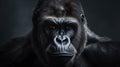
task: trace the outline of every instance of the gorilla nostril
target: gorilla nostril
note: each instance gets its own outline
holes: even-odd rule
[[[66,37],[63,41],[63,44],[67,44],[68,43],[68,39]]]
[[[70,43],[70,40],[68,36],[56,36],[54,39],[54,43],[57,45],[66,45]]]
[[[64,42],[68,42],[68,38],[66,36],[63,41]]]
[[[56,38],[56,43],[57,41],[60,45],[62,42],[62,40],[58,38]]]

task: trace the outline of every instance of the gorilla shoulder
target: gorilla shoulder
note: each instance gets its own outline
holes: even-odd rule
[[[27,36],[22,36],[24,37],[19,37],[12,39],[8,41],[0,47],[0,66],[10,66],[8,65],[12,66],[13,64],[13,66],[22,64],[26,63],[24,64],[32,63],[34,58],[35,58],[35,55],[32,50],[31,40],[30,36],[25,37]]]

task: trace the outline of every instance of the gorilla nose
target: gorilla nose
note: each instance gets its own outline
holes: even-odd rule
[[[60,36],[56,36],[54,39],[54,43],[57,45],[69,45],[70,43],[70,38],[69,37],[65,35],[64,36],[58,35]]]

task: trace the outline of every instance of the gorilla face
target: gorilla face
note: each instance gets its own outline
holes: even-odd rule
[[[69,6],[71,5],[73,7],[63,6],[63,4],[57,2],[56,7],[55,5],[53,6],[48,4],[48,6],[43,6],[47,8],[42,9],[38,7],[36,9],[33,16],[33,24],[34,22],[33,35],[34,43],[33,45],[35,49],[37,54],[43,59],[51,63],[55,63],[55,64],[59,62],[64,64],[70,61],[70,60],[74,61],[72,60],[77,57],[77,56],[81,54],[82,50],[84,49],[84,45],[86,40],[86,36],[84,28],[84,24],[80,18],[80,15],[77,14],[80,14],[76,12],[79,11],[73,8],[71,8],[77,6],[73,4],[72,5],[69,2]],[[56,3],[55,1],[54,5]],[[69,9],[71,10],[68,10]]]
[[[78,23],[77,19],[70,17],[57,17],[48,16],[44,17],[43,25],[45,37],[46,35],[50,41],[48,45],[47,46],[46,51],[49,55],[58,56],[74,56],[77,52],[72,42],[72,41],[76,34],[76,32],[78,28]]]
[[[65,62],[65,56],[67,60],[66,61],[70,59],[71,57],[76,56],[74,55],[78,52],[77,51],[75,47],[75,44],[73,45],[72,41],[74,38],[78,29],[78,23],[77,19],[70,17],[56,17],[50,16],[46,16],[43,18],[44,20],[42,24],[42,28],[45,35],[45,37],[46,35],[48,40],[49,40],[47,44],[46,43],[45,54],[46,52],[48,56],[53,59],[54,58],[55,58],[54,61],[57,60],[58,62],[58,58],[62,58],[59,60],[63,61],[61,60],[63,57]]]
[[[76,55],[78,46],[79,45],[74,43],[78,41],[73,42],[75,41],[73,41],[76,36],[76,35],[78,31],[79,22],[76,18],[72,17],[57,17],[49,16],[45,16],[41,19],[43,20],[38,26],[40,27],[38,28],[39,34],[37,34],[41,37],[43,37],[42,40],[43,38],[42,42],[41,42],[41,38],[37,40],[40,40],[41,43],[43,43],[45,44],[39,44],[43,46],[42,47],[44,46],[44,50],[42,50],[46,52],[44,53],[48,55],[46,56],[53,57],[65,57],[70,58]],[[42,32],[43,34],[40,33]],[[47,42],[44,42],[45,41]]]

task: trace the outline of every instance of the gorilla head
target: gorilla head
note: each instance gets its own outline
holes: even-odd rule
[[[75,59],[76,58],[81,54],[85,46],[86,42],[86,34],[85,29],[84,27],[86,23],[85,22],[84,15],[80,2],[77,0],[39,0],[39,1],[34,11],[33,16],[33,47],[37,55],[41,60],[40,61],[46,64],[51,65],[61,64],[65,65],[69,63],[72,63]]]

